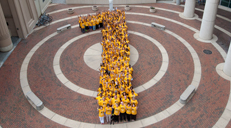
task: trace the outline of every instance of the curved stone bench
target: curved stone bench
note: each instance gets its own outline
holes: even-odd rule
[[[68,24],[59,28],[57,28],[57,33],[59,33],[65,30],[70,29],[71,29],[71,24]]]
[[[42,110],[44,107],[43,103],[34,93],[30,91],[31,92],[27,92],[26,96],[28,100],[32,102],[36,107],[37,110]]]
[[[189,85],[186,89],[182,94],[180,97],[180,101],[182,104],[186,104],[192,97],[195,93],[196,91],[196,87],[192,85]]]
[[[154,22],[153,23],[152,21],[151,26],[157,28],[161,30],[165,30],[165,26]]]

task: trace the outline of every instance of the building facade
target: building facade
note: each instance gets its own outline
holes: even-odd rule
[[[11,36],[16,36],[20,38],[25,38],[31,33],[32,33],[35,26],[38,20],[38,17],[44,12],[51,1],[52,0],[0,0],[0,31],[0,51],[2,52],[6,52],[12,49],[12,44],[11,39],[10,41]]]

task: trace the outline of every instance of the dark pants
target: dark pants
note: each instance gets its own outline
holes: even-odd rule
[[[85,29],[87,32],[89,28],[89,26],[86,26]]]
[[[119,115],[114,115],[115,122],[119,122]]]
[[[120,121],[126,120],[125,115],[126,117],[126,113],[120,113]]]
[[[127,119],[130,123],[131,118],[131,114],[126,114]]]
[[[102,28],[103,27],[103,23],[100,23],[100,27]]]
[[[96,29],[98,29],[99,28],[99,24],[96,24]]]
[[[112,108],[112,114],[114,114],[114,108]]]
[[[136,121],[136,115],[131,115],[131,119],[132,119]]]
[[[85,28],[81,28],[81,32],[84,33],[85,33]]]

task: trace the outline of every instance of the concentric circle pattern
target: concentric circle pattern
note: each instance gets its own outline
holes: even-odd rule
[[[134,69],[134,78],[133,83],[135,90],[139,95],[138,99],[139,105],[137,121],[131,122],[127,122],[113,125],[106,124],[101,126],[96,112],[97,104],[93,99],[97,94],[96,89],[98,85],[98,73],[99,64],[101,60],[100,30],[90,32],[82,34],[77,23],[77,15],[71,16],[66,13],[66,10],[71,7],[79,15],[84,15],[92,13],[91,6],[63,5],[52,5],[46,10],[54,19],[50,26],[37,28],[29,37],[21,42],[1,69],[0,80],[2,84],[0,99],[1,103],[1,113],[0,126],[5,127],[80,127],[86,128],[109,127],[120,127],[124,128],[137,127],[180,127],[222,127],[231,127],[231,118],[230,77],[224,74],[222,70],[223,64],[226,57],[227,45],[230,41],[231,33],[230,23],[231,21],[230,12],[219,9],[216,20],[213,39],[209,41],[200,40],[198,34],[200,28],[203,11],[203,6],[197,6],[194,18],[189,20],[182,18],[183,7],[170,4],[156,3],[157,4],[139,5],[131,5],[131,10],[126,12],[126,16],[131,50],[131,63]],[[195,94],[185,106],[179,102],[179,97],[189,85],[194,85],[197,89]],[[41,111],[37,111],[32,103],[26,99],[25,94],[30,91],[34,92],[43,102],[45,107]],[[60,33],[56,33],[56,28],[71,23],[72,29]],[[155,22],[167,26],[164,31],[151,27],[151,22]],[[156,6],[157,13],[149,13],[149,6]],[[203,49],[209,49],[213,54],[204,54]],[[99,6],[99,11],[108,9],[108,7],[103,6]],[[123,9],[125,5],[116,5],[118,9]]]

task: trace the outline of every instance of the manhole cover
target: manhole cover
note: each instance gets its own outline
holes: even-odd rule
[[[212,51],[208,50],[207,50],[202,51],[206,54],[212,54]]]

